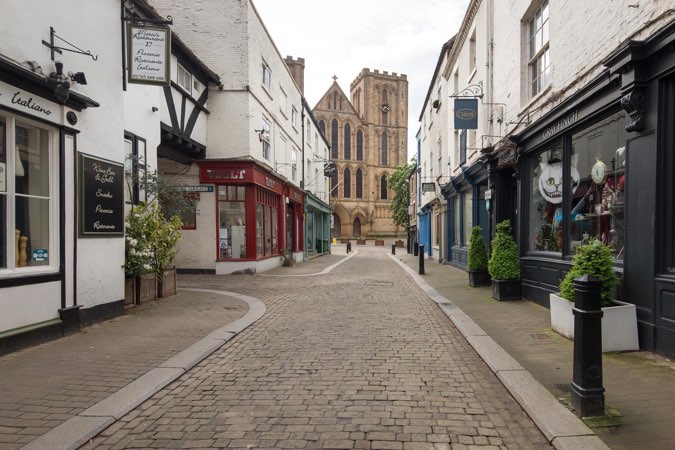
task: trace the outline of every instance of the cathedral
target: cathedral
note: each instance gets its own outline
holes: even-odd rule
[[[387,176],[407,160],[408,84],[406,75],[363,69],[350,86],[350,100],[339,86],[335,76],[333,83],[314,108],[313,112],[330,145],[330,159],[334,168],[330,173],[330,203],[333,209],[333,223],[332,234],[334,238],[380,238],[400,236],[405,231],[393,224],[390,208],[393,192],[387,187]]]

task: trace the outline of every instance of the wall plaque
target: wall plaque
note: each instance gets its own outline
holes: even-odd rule
[[[124,235],[124,165],[122,164],[80,153],[78,162],[79,216],[79,237],[112,237]]]

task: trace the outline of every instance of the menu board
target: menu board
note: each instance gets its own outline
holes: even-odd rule
[[[81,153],[79,153],[78,169],[79,207],[79,237],[111,237],[124,235],[124,168],[123,164],[110,161]]]

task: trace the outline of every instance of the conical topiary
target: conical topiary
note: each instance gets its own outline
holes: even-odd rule
[[[613,267],[613,261],[611,248],[594,238],[589,244],[579,246],[573,260],[573,264],[571,269],[560,283],[560,296],[570,301],[574,301],[575,295],[573,283],[575,279],[587,274],[592,276],[602,281],[601,296],[602,307],[611,305],[611,299],[612,289],[618,282]]]
[[[470,240],[470,245],[468,253],[468,270],[475,271],[486,270],[488,265],[488,255],[485,241],[482,234],[482,229],[479,225],[472,228]]]
[[[492,254],[488,263],[488,269],[491,276],[495,280],[514,280],[518,279],[520,275],[519,258],[516,244],[511,233],[512,228],[509,220],[506,220],[496,225],[496,235],[492,242]]]

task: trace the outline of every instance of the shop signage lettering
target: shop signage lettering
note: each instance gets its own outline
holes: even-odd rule
[[[215,187],[211,186],[206,186],[198,185],[196,186],[178,186],[175,188],[179,191],[186,192],[213,192]]]
[[[246,175],[246,169],[207,169],[206,173],[209,180],[241,180],[245,179]]]
[[[15,109],[39,118],[48,118],[52,121],[57,121],[61,120],[58,113],[60,106],[55,103],[25,91],[16,88],[16,87],[0,82],[0,105]]]
[[[577,121],[578,117],[578,111],[576,110],[563,117],[550,126],[544,129],[543,134],[543,138],[545,139],[563,130],[569,126]]]
[[[124,236],[124,165],[80,153],[79,158],[79,237],[98,237]]]
[[[169,69],[170,65],[170,29],[166,27],[160,27],[129,25],[128,42],[128,59],[129,83],[142,83],[149,84],[170,85]]]

